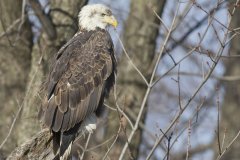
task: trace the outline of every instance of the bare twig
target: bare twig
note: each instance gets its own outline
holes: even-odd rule
[[[184,127],[180,132],[176,138],[174,140],[171,145],[169,149],[171,150],[171,149],[177,141],[179,138],[184,132],[185,131],[189,128],[188,127]],[[203,105],[205,101],[205,99],[203,99],[203,100],[200,105],[200,106],[197,107],[197,109],[193,115],[190,119],[193,119],[195,116],[197,120],[198,116],[198,113],[203,106]],[[194,126],[197,122],[197,121],[193,123],[192,126]],[[164,156],[164,160],[166,158],[167,154]],[[179,156],[181,157],[185,157],[187,156]],[[165,133],[161,131],[164,135]],[[184,122],[183,124],[185,124]],[[183,154],[185,155],[185,153]]]
[[[187,146],[186,159],[187,160],[189,159],[189,151],[191,147],[190,139],[191,135],[191,120],[189,120],[188,133]]]
[[[218,147],[219,154],[220,156],[222,152],[221,149],[220,134],[220,108],[219,99],[218,88],[216,88],[217,92],[217,133]]]
[[[7,135],[3,141],[0,146],[0,149],[2,149],[2,148],[7,141],[11,134],[17,121],[20,116],[20,114],[23,108],[23,105],[21,105],[18,110],[16,115],[12,123]]]
[[[30,94],[30,91],[33,86],[33,83],[36,76],[38,72],[38,71],[37,69],[35,73],[34,73],[32,78],[29,84],[28,91],[27,89],[26,94],[20,106],[19,107],[18,111],[12,123],[9,131],[8,134],[3,141],[0,146],[0,150],[2,148],[5,143],[6,143],[12,132],[14,128],[15,124],[17,120],[21,115],[22,112],[21,112],[25,104],[27,96]]]
[[[160,21],[161,23],[167,31],[168,33],[169,31],[169,30],[167,26],[162,19],[156,12],[154,9],[153,11],[155,15]]]
[[[239,136],[240,134],[240,130],[235,137],[233,139],[222,152],[222,154],[218,156],[216,160],[220,160],[222,157],[226,152],[227,151],[228,151],[233,144]]]
[[[105,160],[108,156],[108,155],[116,142],[118,138],[122,128],[121,122],[120,118],[122,117],[119,117],[119,121],[120,123],[119,128],[117,132],[116,136],[114,140],[105,154],[103,158],[103,160]],[[114,94],[115,104],[118,105],[117,100],[117,92],[116,94],[117,90],[116,87],[117,89],[117,83],[114,85]],[[115,82],[117,82],[116,80],[115,78]],[[116,76],[115,77],[116,79]]]
[[[18,33],[20,33],[20,31],[25,21],[25,10],[26,4],[26,0],[23,0],[22,5],[21,18],[21,22],[18,28]]]
[[[87,152],[92,151],[107,144],[116,136],[114,135],[102,143],[94,146],[95,147],[93,147],[86,149]]]
[[[57,35],[56,28],[55,28],[53,23],[50,17],[45,13],[44,12],[44,11],[41,6],[40,2],[37,0],[29,0],[29,2],[35,13],[39,19],[43,26],[43,28],[47,34],[50,40],[54,40],[55,39]]]
[[[180,65],[179,63],[177,78],[178,76],[177,80],[178,88],[178,99],[179,103],[178,101],[180,109],[181,111],[182,109],[181,98],[181,94],[180,81],[180,73],[179,75],[180,69]]]
[[[221,151],[222,151],[224,146],[226,134],[226,127],[224,130],[222,142]]]
[[[240,81],[240,76],[236,75],[237,76],[219,76],[212,74],[214,75],[210,75],[212,76],[208,78],[219,80],[222,81],[230,81],[228,82],[235,81]],[[203,75],[198,73],[186,72],[183,71],[179,72],[172,72],[167,74],[167,75],[165,74],[162,76],[158,78],[160,79],[164,77],[175,75],[181,74],[179,75],[184,76],[191,76],[202,77]]]
[[[226,45],[227,40],[229,32],[231,31],[227,30],[224,35],[223,41],[222,44],[224,44],[224,45],[220,47],[218,51],[214,61],[216,63],[213,63],[210,69],[202,82],[197,88],[191,97],[183,108],[183,109],[179,111],[179,113],[174,119],[168,127],[165,132],[166,133],[173,127],[176,122],[180,117],[184,111],[188,106],[192,100],[197,94],[202,87],[207,81],[212,73],[218,62],[221,56]],[[162,135],[155,143],[147,158],[147,159],[151,159],[150,158],[160,142],[162,141],[163,137]],[[213,18],[210,18],[209,23],[203,35],[200,40],[199,44],[201,44],[201,43],[207,32],[213,20]],[[236,7],[236,6],[235,6],[231,14],[232,16],[235,11]],[[231,20],[232,17],[230,16],[228,24],[229,27]],[[238,4],[239,2],[239,0],[235,3]]]
[[[126,114],[119,106],[116,102],[117,109],[114,108],[109,106],[110,105],[104,104],[104,105],[112,110],[117,111],[118,111],[126,118],[128,122],[131,127],[132,128],[133,128],[133,124],[130,119]]]
[[[85,152],[86,152],[89,142],[91,138],[91,135],[93,134],[89,133],[85,146],[81,155],[80,160],[83,160]]]
[[[105,154],[103,158],[103,160],[105,160],[113,147],[117,140],[121,131],[121,126],[120,124],[118,131],[114,140]]]
[[[128,138],[128,140],[125,144],[120,155],[119,159],[122,160],[124,157],[126,151],[130,142],[131,142],[133,137],[135,133],[138,128],[139,123],[141,119],[142,114],[149,95],[152,88],[153,79],[154,79],[159,63],[164,50],[164,48],[166,45],[172,32],[171,32],[173,27],[175,23],[175,22],[179,7],[179,3],[178,2],[177,11],[173,19],[171,26],[163,44],[163,45],[157,58],[157,60],[152,73],[148,87],[146,93],[145,91],[145,95],[141,104],[140,110],[138,114],[138,116],[133,129],[130,134]],[[121,41],[120,38],[119,41]],[[124,49],[124,46],[123,47]]]
[[[133,62],[127,52],[123,44],[123,43],[120,38],[117,32],[116,33],[116,29],[115,31],[116,35],[118,39],[125,54],[128,59],[129,62],[137,72],[142,78],[147,86],[149,86],[149,84],[147,80],[143,74],[142,73]]]

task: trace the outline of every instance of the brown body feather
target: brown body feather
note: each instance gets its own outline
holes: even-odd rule
[[[52,130],[55,141],[55,151],[61,146],[61,142],[59,134],[71,135],[72,141],[73,141],[76,135],[75,131],[80,125],[83,120],[90,114],[94,113],[98,116],[101,109],[104,97],[107,96],[110,89],[114,83],[114,77],[116,70],[116,61],[114,56],[113,45],[111,38],[108,32],[97,28],[95,31],[82,31],[78,33],[66,44],[62,47],[56,55],[47,80],[46,87],[47,94],[46,95],[46,100],[42,106],[42,120],[46,126]]]

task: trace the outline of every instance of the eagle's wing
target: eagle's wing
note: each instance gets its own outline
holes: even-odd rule
[[[47,86],[47,93],[48,91],[47,99],[42,107],[43,111],[43,120],[45,124],[55,132],[61,131],[62,132],[67,131],[83,120],[88,115],[97,110],[101,96],[104,92],[107,78],[113,73],[113,63],[112,58],[113,46],[112,41],[109,35],[104,32],[98,31],[93,33],[87,38],[82,38],[84,35],[75,36],[71,43],[66,46],[65,47],[62,52],[57,58],[55,63],[50,73]]]

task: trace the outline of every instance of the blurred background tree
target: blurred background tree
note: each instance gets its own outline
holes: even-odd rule
[[[204,0],[180,2],[176,0],[144,0],[140,1],[136,0],[117,1],[103,0],[99,1],[89,0],[50,0],[2,0],[0,4],[0,98],[1,102],[0,123],[0,152],[5,158],[18,146],[22,144],[35,135],[40,135],[41,126],[37,119],[38,108],[41,104],[42,93],[41,88],[48,72],[49,62],[54,53],[77,32],[77,15],[81,7],[89,3],[103,3],[110,7],[118,18],[120,24],[117,31],[123,41],[124,46],[133,63],[139,70],[138,72],[130,62],[117,37],[115,31],[110,30],[115,46],[118,62],[118,71],[115,100],[113,91],[106,103],[106,113],[103,118],[99,120],[97,129],[86,150],[83,149],[87,139],[79,139],[73,149],[75,157],[80,153],[85,152],[85,159],[100,159],[104,158],[117,159],[122,154],[125,159],[146,159],[152,149],[153,153],[151,159],[216,159],[221,155],[221,159],[238,159],[240,146],[238,136],[226,153],[225,149],[238,133],[240,129],[238,124],[240,88],[239,57],[239,1]],[[151,89],[141,116],[139,111],[148,90],[152,84],[146,84],[139,72],[149,81],[156,63],[158,64],[157,72],[153,80],[159,80]],[[37,142],[38,152],[34,152],[34,147],[28,146],[34,156],[38,158],[44,146]],[[132,127],[136,122],[138,127],[131,141],[127,142],[128,137],[134,129]],[[127,152],[123,155],[123,147],[128,145]],[[42,137],[49,138],[48,132],[44,132]],[[22,159],[30,158],[24,152]],[[160,54],[162,55],[159,65],[157,59]],[[229,28],[227,21],[233,18]],[[235,10],[232,14],[227,14]],[[139,122],[137,117],[141,117]],[[224,42],[225,37],[228,41]]]
[[[225,82],[224,85],[224,91],[225,93],[223,101],[221,116],[221,121],[220,125],[221,133],[221,138],[226,137],[225,141],[220,143],[224,143],[225,145],[229,144],[232,140],[238,133],[240,131],[240,127],[239,123],[240,119],[239,114],[240,116],[240,81],[239,79],[235,81]],[[227,60],[225,60],[225,71],[224,75],[227,76],[239,77],[240,73],[240,62],[239,64],[240,46],[239,47],[240,40],[239,33],[236,34],[239,36],[235,36],[235,37],[231,42],[231,43],[228,55],[233,57]],[[229,151],[224,155],[222,159],[226,160],[230,159],[235,160],[239,159],[240,155],[239,151],[240,145],[240,139],[238,138]],[[240,24],[240,20],[239,18],[240,14],[240,10],[238,9],[234,15],[232,21],[231,29],[232,28],[239,28]],[[218,155],[219,149],[216,151],[216,155]],[[233,32],[232,34],[233,36],[237,33]],[[239,58],[234,58],[237,56]],[[233,1],[230,2],[234,3]]]

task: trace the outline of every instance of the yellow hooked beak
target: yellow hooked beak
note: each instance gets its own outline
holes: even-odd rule
[[[113,16],[106,16],[104,19],[105,22],[111,25],[115,28],[117,27],[118,23],[115,17]]]

